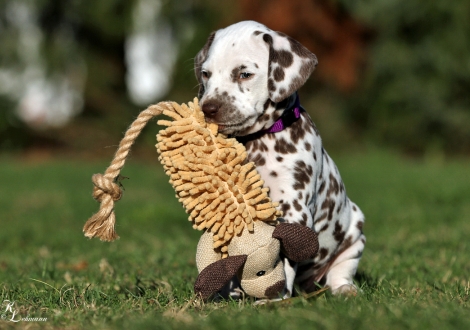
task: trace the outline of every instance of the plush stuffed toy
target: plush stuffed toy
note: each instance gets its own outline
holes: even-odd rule
[[[218,133],[216,124],[207,124],[195,98],[190,105],[162,102],[143,111],[129,128],[120,144],[113,161],[104,174],[95,174],[92,178],[95,186],[93,197],[101,203],[100,211],[91,217],[84,226],[84,233],[88,238],[97,237],[106,241],[112,241],[118,237],[115,231],[114,201],[121,199],[120,172],[133,143],[147,122],[156,115],[164,114],[174,121],[160,120],[158,124],[168,127],[157,134],[159,158],[170,180],[195,229],[204,230],[198,245],[196,258],[199,275],[195,285],[195,292],[204,298],[208,298],[217,292],[237,274],[245,294],[259,298],[277,297],[285,286],[285,276],[280,257],[281,251],[290,259],[296,262],[313,258],[319,249],[317,235],[310,229],[300,225],[283,223],[277,224],[276,219],[282,214],[268,196],[268,189],[262,187],[264,183],[253,164],[246,161],[246,151],[243,145]]]
[[[200,238],[197,249],[196,259],[199,275],[195,284],[195,292],[200,294],[204,298],[208,298],[223,288],[236,275],[246,295],[258,298],[278,298],[285,286],[285,275],[280,256],[281,251],[291,260],[298,262],[315,257],[318,250],[318,241],[315,233],[307,227],[298,224],[280,223],[276,226],[272,226],[260,221],[255,221],[253,232],[245,231],[240,235],[233,238],[228,246],[228,257],[223,259],[221,255],[211,246],[212,238],[210,232],[206,231]]]

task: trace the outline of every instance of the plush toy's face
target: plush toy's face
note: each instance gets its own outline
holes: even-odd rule
[[[285,275],[280,256],[281,248],[279,240],[271,237],[275,227],[266,225],[265,226],[255,225],[255,229],[253,233],[248,233],[233,238],[228,248],[229,256],[240,255],[246,255],[247,257],[245,262],[239,273],[240,284],[247,295],[259,298],[275,298],[279,296],[284,288],[285,284]]]
[[[254,233],[245,229],[241,235],[233,238],[228,247],[229,257],[222,259],[220,254],[215,252],[212,246],[213,240],[211,232],[206,232],[202,235],[198,245],[196,259],[199,275],[195,285],[195,292],[201,294],[202,298],[207,298],[218,291],[236,275],[239,279],[242,288],[247,295],[259,298],[276,298],[282,295],[285,284],[285,275],[280,256],[282,246],[283,253],[294,261],[299,261],[313,258],[318,250],[318,242],[316,234],[310,229],[300,225],[284,223],[274,227],[259,221],[254,224]]]

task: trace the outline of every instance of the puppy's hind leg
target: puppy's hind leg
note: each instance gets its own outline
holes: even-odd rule
[[[353,295],[357,295],[357,289],[353,282],[353,278],[356,272],[365,244],[365,237],[362,233],[361,235],[354,244],[351,245],[338,256],[330,267],[326,276],[326,286],[330,287],[333,294]]]

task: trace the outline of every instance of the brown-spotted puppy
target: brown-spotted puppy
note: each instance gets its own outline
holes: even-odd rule
[[[291,296],[295,280],[303,291],[315,291],[318,283],[330,287],[333,293],[355,294],[357,290],[352,281],[365,245],[365,237],[362,231],[364,216],[358,207],[348,199],[338,169],[323,147],[318,131],[307,112],[300,106],[296,90],[304,84],[317,64],[317,57],[295,40],[282,33],[276,32],[259,23],[252,21],[244,21],[212,33],[204,47],[195,57],[195,72],[200,85],[199,98],[207,120],[219,124],[219,132],[236,137],[246,145],[250,161],[254,161],[270,192],[270,198],[279,202],[284,215],[282,221],[302,224],[311,228],[318,234],[319,252],[314,259],[297,264],[284,258],[284,268],[286,276],[286,286],[283,294],[284,298]]]

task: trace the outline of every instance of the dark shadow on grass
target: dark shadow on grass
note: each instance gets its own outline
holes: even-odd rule
[[[377,289],[379,284],[377,278],[372,277],[366,273],[362,271],[358,271],[355,276],[354,278],[360,288],[365,287],[371,288],[373,289]]]

